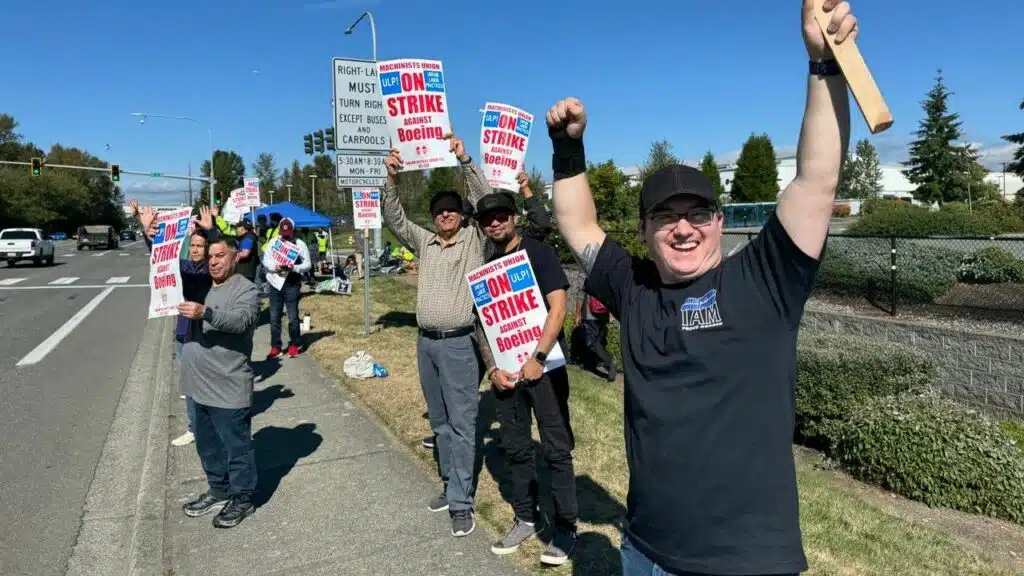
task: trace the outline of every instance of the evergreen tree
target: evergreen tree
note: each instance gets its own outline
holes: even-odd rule
[[[752,134],[745,143],[738,160],[732,183],[731,198],[733,202],[766,202],[775,201],[779,191],[777,162],[773,145],[770,138],[767,134],[757,135]]]
[[[853,198],[851,188],[857,166],[856,159],[851,152],[848,152],[845,160],[842,165],[836,193],[836,199],[844,199]]]
[[[647,159],[643,166],[639,169],[639,176],[641,184],[650,175],[662,168],[673,165],[679,164],[679,160],[671,151],[671,144],[665,140],[652,142]]]
[[[1018,145],[1014,155],[1014,160],[1006,165],[1007,170],[1024,178],[1024,132],[1003,136],[1002,139],[1008,142]],[[1019,108],[1024,111],[1024,101],[1022,101]]]
[[[720,199],[722,195],[725,191],[717,165],[713,154],[709,149],[704,156],[701,163],[700,168],[704,175],[708,177],[711,182],[713,189],[715,193],[716,199]]]
[[[883,188],[883,175],[877,151],[868,139],[862,139],[856,144],[855,157],[850,163],[849,181],[849,198],[866,199],[876,197],[880,194]]]
[[[920,121],[918,130],[914,133],[917,138],[911,145],[909,159],[903,163],[906,169],[902,172],[910,182],[917,185],[914,195],[917,200],[930,204],[967,200],[972,187],[983,188],[986,171],[978,162],[978,154],[971,146],[957,144],[963,139],[962,122],[957,113],[949,112],[948,100],[954,94],[945,86],[940,69],[935,84],[922,104],[926,117]]]

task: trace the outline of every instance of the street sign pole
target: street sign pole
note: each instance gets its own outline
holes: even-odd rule
[[[363,246],[364,278],[365,282],[364,295],[364,336],[370,336],[370,292],[371,288],[370,277],[369,246],[369,229],[363,228]]]

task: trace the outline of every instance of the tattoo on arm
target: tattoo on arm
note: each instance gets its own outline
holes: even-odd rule
[[[596,243],[589,243],[578,253],[574,251],[574,255],[577,261],[582,268],[585,274],[589,275],[592,270],[600,248],[600,244]]]
[[[495,367],[493,356],[491,352],[487,338],[481,325],[477,322],[475,329],[478,346],[483,360],[488,371]]]

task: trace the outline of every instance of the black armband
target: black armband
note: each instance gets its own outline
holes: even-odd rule
[[[575,176],[586,171],[585,149],[582,138],[578,139],[570,137],[564,128],[554,131],[549,130],[553,148],[552,163],[553,177],[554,181]]]

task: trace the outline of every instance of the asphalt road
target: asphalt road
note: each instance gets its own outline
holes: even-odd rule
[[[148,264],[145,243],[127,243],[114,251],[77,252],[73,242],[58,242],[54,267],[35,267],[26,261],[11,269],[0,263],[0,500],[0,574],[63,575],[80,526],[84,502],[146,321],[148,301]]]

